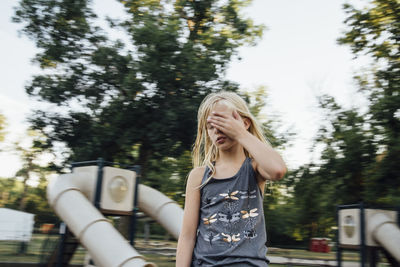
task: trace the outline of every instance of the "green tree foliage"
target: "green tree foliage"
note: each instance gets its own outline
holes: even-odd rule
[[[230,0],[226,1],[213,0],[201,1],[184,0],[168,1],[121,1],[122,8],[129,18],[123,20],[107,19],[113,29],[124,32],[130,39],[132,43],[124,43],[120,40],[109,40],[104,30],[94,25],[98,18],[92,11],[89,0],[66,1],[43,1],[21,0],[15,12],[14,21],[23,24],[22,32],[31,38],[41,50],[34,59],[43,68],[43,73],[35,76],[26,88],[28,94],[40,100],[53,104],[52,111],[39,110],[31,117],[32,127],[42,131],[48,139],[44,148],[51,148],[58,142],[64,142],[71,152],[68,160],[79,161],[102,157],[107,160],[141,165],[144,178],[149,169],[151,160],[159,160],[167,156],[177,157],[190,148],[194,140],[197,108],[202,98],[209,92],[223,89],[236,91],[237,85],[224,79],[224,72],[230,59],[236,55],[238,47],[244,44],[255,44],[264,29],[240,14],[241,9],[251,1]]]
[[[332,96],[325,95],[319,96],[319,106],[324,116],[312,149],[322,146],[321,162],[307,164],[292,172],[285,181],[288,191],[293,191],[293,197],[283,206],[295,214],[294,220],[286,220],[293,238],[306,240],[314,236],[333,236],[332,226],[336,226],[335,217],[335,206],[339,204],[350,204],[362,202],[366,204],[396,206],[400,205],[400,150],[400,64],[400,3],[395,0],[371,0],[364,9],[357,9],[348,4],[343,5],[347,15],[345,22],[348,28],[338,40],[340,44],[349,45],[355,56],[369,55],[374,62],[373,66],[355,77],[358,82],[359,90],[368,100],[368,109],[362,113],[355,108],[345,109],[336,103]]]
[[[35,146],[33,145],[27,148],[16,142],[15,146],[15,150],[18,154],[22,163],[22,167],[16,172],[15,177],[20,179],[22,182],[22,191],[19,197],[19,204],[18,209],[23,211],[27,211],[27,196],[29,187],[28,183],[34,175],[39,176],[41,180],[45,181],[45,177],[49,172],[49,168],[38,163],[39,158],[42,154],[42,150],[40,149],[38,145]],[[43,137],[39,133],[32,131],[28,131],[28,136],[33,139],[34,144],[38,144],[44,142]],[[44,194],[42,201],[47,201]]]
[[[58,222],[57,217],[49,206],[46,195],[46,189],[48,182],[47,178],[57,170],[52,162],[48,163],[43,159],[44,152],[41,148],[46,139],[43,135],[35,131],[28,131],[25,140],[21,140],[15,143],[12,152],[16,153],[19,157],[22,165],[16,172],[13,178],[0,178],[0,207],[4,207],[24,211],[35,214],[35,222],[37,226],[43,223],[53,223]],[[27,139],[31,144],[27,146]]]
[[[49,175],[54,174],[55,169],[52,162],[48,163],[43,161],[43,151],[41,148],[46,140],[45,137],[36,131],[28,131],[27,137],[31,142],[30,146],[22,145],[23,142],[17,142],[15,145],[14,150],[18,155],[22,164],[21,168],[15,173],[15,178],[5,179],[4,181],[6,186],[3,193],[7,196],[4,200],[3,204],[11,208],[29,212],[35,214],[35,221],[39,224],[47,222],[56,222],[57,218],[48,204],[46,194],[46,188],[48,183],[47,178]],[[31,184],[37,184],[34,186]]]
[[[311,151],[322,145],[321,162],[306,164],[294,172],[287,180],[287,185],[294,188],[293,201],[296,208],[297,219],[295,223],[294,228],[299,237],[306,238],[318,236],[332,236],[331,227],[335,225],[335,209],[338,204],[352,204],[362,202],[376,203],[374,199],[370,199],[366,196],[369,189],[367,183],[369,178],[368,173],[376,161],[376,148],[371,129],[365,128],[367,120],[354,109],[347,110],[339,106],[331,96],[323,95],[319,99],[320,108],[324,115],[323,123],[320,128]]]
[[[25,194],[24,201],[24,211],[35,214],[35,225],[38,226],[44,223],[55,223],[59,222],[59,220],[48,204],[46,197],[46,187],[48,182],[43,175],[40,175],[39,185],[34,187],[29,185],[24,185],[23,182],[14,178],[0,178],[0,207],[2,207],[19,210],[21,203],[21,196]]]
[[[0,178],[0,207],[12,208],[16,209],[18,208],[18,204],[19,192],[22,187],[18,186],[18,185],[15,179],[11,178]]]
[[[399,194],[400,190],[400,67],[400,2],[396,0],[375,0],[363,9],[357,9],[350,5],[343,6],[348,15],[345,23],[351,28],[338,40],[340,44],[349,45],[355,55],[366,54],[371,56],[377,64],[373,69],[356,77],[359,83],[359,91],[365,94],[370,102],[367,116],[370,126],[373,130],[378,148],[379,160],[369,172],[367,184],[369,188],[367,193],[369,201],[375,198],[374,202],[388,204],[400,204]]]

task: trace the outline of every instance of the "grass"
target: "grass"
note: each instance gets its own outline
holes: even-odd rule
[[[21,243],[13,241],[0,241],[0,262],[26,262],[39,263],[41,258],[43,245],[48,238],[55,243],[58,239],[57,235],[51,236],[40,234],[34,234],[31,240],[27,246],[26,253],[19,253]],[[146,242],[142,239],[137,239],[135,242],[135,247],[139,252],[145,256],[148,261],[156,263],[160,267],[171,267],[175,266],[175,255],[176,241],[160,240],[156,240],[152,239],[150,242]],[[318,253],[305,250],[295,249],[269,248],[267,256],[280,256],[290,258],[310,259],[329,260],[336,260],[336,252],[324,253]],[[82,246],[79,246],[72,259],[71,264],[83,264],[86,251]],[[341,258],[345,261],[359,261],[359,255],[357,251],[344,251]],[[157,253],[157,250],[161,250],[164,254]],[[274,267],[279,265],[272,264],[269,266]],[[382,264],[378,266],[386,266]]]
[[[33,234],[31,241],[27,245],[25,253],[20,253],[21,242],[15,241],[0,241],[0,262],[16,262],[14,263],[24,262],[39,263],[41,259],[44,244],[47,239],[51,242],[48,244],[53,244],[58,241],[59,236],[55,235]],[[71,263],[78,264],[83,263],[84,256],[86,252],[83,247],[79,246],[73,258]]]
[[[323,260],[336,260],[336,252],[332,251],[328,253],[313,252],[305,250],[297,249],[292,249],[270,248],[268,251],[267,255],[272,256],[280,256],[290,258],[308,259]],[[359,261],[359,253],[355,251],[353,252],[342,252],[342,260],[347,261]]]

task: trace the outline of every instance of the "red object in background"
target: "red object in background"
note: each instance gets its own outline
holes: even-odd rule
[[[310,241],[310,246],[309,250],[313,252],[317,252],[318,250],[319,244],[319,240],[315,238],[312,238]]]
[[[327,238],[312,238],[311,237],[309,250],[313,252],[319,252],[328,253],[330,252],[329,239]]]
[[[40,228],[40,231],[45,234],[49,233],[50,231],[54,226],[54,224],[42,224]]]
[[[330,251],[330,247],[327,239],[323,238],[320,242],[320,252],[329,253]]]

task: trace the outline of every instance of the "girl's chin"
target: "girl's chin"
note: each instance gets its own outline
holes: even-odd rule
[[[231,142],[225,140],[224,142],[220,143],[216,142],[218,143],[215,143],[216,147],[221,150],[229,150],[234,144],[235,143]]]

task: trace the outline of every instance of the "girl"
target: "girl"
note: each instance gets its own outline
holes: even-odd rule
[[[259,267],[268,266],[266,242],[266,231],[263,210],[263,194],[266,180],[277,180],[282,178],[286,172],[286,166],[280,155],[273,149],[263,136],[261,129],[250,112],[244,100],[234,93],[230,92],[221,92],[208,95],[202,102],[198,111],[198,126],[197,135],[193,151],[193,163],[195,168],[190,172],[187,182],[183,223],[178,242],[176,260],[176,267],[219,266],[255,266]]]

